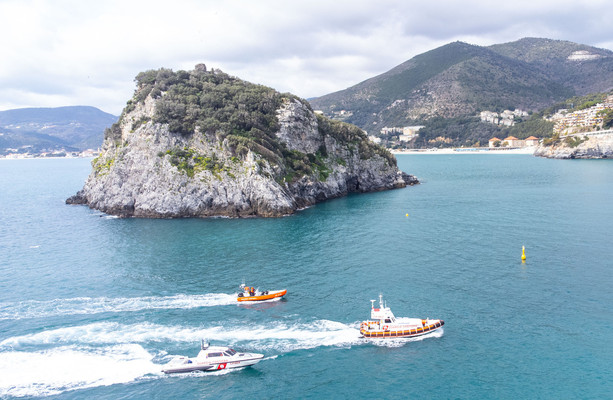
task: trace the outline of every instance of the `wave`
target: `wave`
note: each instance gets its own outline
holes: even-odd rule
[[[152,323],[124,324],[113,322],[100,322],[84,325],[59,328],[5,339],[0,342],[0,351],[7,349],[18,349],[30,346],[45,345],[93,344],[98,345],[133,343],[198,343],[201,338],[233,345],[240,344],[247,344],[254,349],[264,351],[285,352],[322,346],[347,346],[360,343],[359,330],[352,326],[337,322],[325,320],[319,320],[312,323],[290,323],[276,322],[269,324],[238,325],[230,326],[217,325],[205,327],[166,326]]]
[[[66,346],[35,352],[24,352],[14,351],[1,353],[0,362],[0,397],[12,396],[16,397],[56,395],[66,391],[130,382],[161,374],[159,365],[152,362],[153,356],[141,346],[136,344],[123,344],[99,349],[86,348],[75,346]]]
[[[17,320],[21,319],[84,314],[94,314],[108,312],[128,312],[152,309],[185,309],[236,304],[236,294],[212,293],[200,295],[180,295],[160,297],[111,298],[101,297],[95,298],[85,297],[39,301],[34,300],[18,302],[8,302],[0,303],[0,320]]]
[[[177,347],[177,343],[194,345],[187,356],[196,356],[200,337],[209,338],[216,344],[231,345],[243,350],[252,349],[267,353],[265,360],[274,360],[279,354],[298,349],[306,349],[321,346],[346,346],[359,343],[359,331],[352,326],[332,321],[320,320],[309,324],[300,323],[288,324],[281,323],[231,326],[192,327],[170,326],[149,323],[127,324],[103,322],[60,328],[9,338],[0,342],[0,374],[3,378],[0,384],[0,396],[44,396],[57,394],[67,391],[105,385],[130,382],[146,379],[158,379],[165,376],[161,371],[164,364],[179,355],[153,349],[163,343],[167,349]],[[41,347],[48,349],[33,351],[29,349]],[[203,375],[217,375],[220,373],[212,372]]]

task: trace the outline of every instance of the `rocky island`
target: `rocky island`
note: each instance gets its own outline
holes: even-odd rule
[[[366,136],[358,127],[329,119],[313,112],[308,102],[290,94],[282,94],[268,87],[247,82],[200,64],[192,71],[152,70],[137,74],[135,94],[123,111],[118,122],[106,130],[101,155],[92,161],[92,170],[82,190],[65,201],[69,204],[83,204],[106,213],[123,217],[165,218],[226,216],[231,217],[276,217],[291,214],[297,210],[325,200],[346,195],[351,192],[368,192],[399,188],[419,183],[416,178],[399,170],[393,155],[383,148],[368,141]]]

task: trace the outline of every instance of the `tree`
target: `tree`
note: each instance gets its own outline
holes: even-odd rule
[[[613,109],[607,109],[603,117],[603,122],[602,124],[604,129],[609,129],[613,128]]]

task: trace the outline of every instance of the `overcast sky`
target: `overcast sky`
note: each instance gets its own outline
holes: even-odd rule
[[[118,116],[135,89],[134,77],[141,71],[163,67],[190,70],[199,62],[249,81],[262,84],[306,98],[319,96],[343,89],[386,71],[416,55],[457,40],[483,46],[514,41],[526,36],[565,40],[613,50],[613,9],[609,1],[525,0],[493,1],[489,0],[457,1],[450,0],[388,1],[247,0],[243,1],[173,0],[0,0],[0,110],[25,107],[54,107],[70,105],[91,105]]]

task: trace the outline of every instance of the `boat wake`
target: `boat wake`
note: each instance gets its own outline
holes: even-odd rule
[[[49,317],[67,315],[92,314],[111,312],[130,312],[157,309],[185,309],[236,304],[236,298],[234,294],[216,293],[199,295],[180,295],[161,297],[112,298],[102,297],[95,298],[85,297],[39,301],[34,300],[18,302],[8,302],[0,303],[0,320],[15,320],[31,318]]]
[[[3,378],[0,382],[0,397],[46,396],[59,394],[66,391],[130,382],[161,374],[159,366],[152,362],[153,356],[138,344],[120,344],[99,349],[76,346],[63,346],[46,350],[31,352],[10,351],[0,353],[0,370]]]
[[[218,325],[203,327],[166,326],[152,323],[124,324],[113,322],[100,322],[84,325],[59,328],[0,340],[0,351],[25,348],[42,345],[61,345],[82,344],[99,345],[133,343],[151,344],[160,343],[194,343],[203,338],[243,347],[246,343],[253,350],[282,353],[300,349],[307,349],[322,346],[349,346],[360,343],[359,332],[355,327],[333,321],[319,320],[312,323],[287,323],[277,322],[269,324],[254,324],[247,327],[243,324],[230,326]]]
[[[240,326],[185,327],[181,326],[167,326],[149,323],[125,324],[110,322],[101,322],[77,326],[65,327],[4,339],[0,343],[0,397],[47,396],[78,389],[149,379],[159,379],[165,377],[161,370],[163,365],[177,355],[168,354],[165,349],[191,346],[203,337],[247,350],[261,350],[269,354],[266,360],[274,359],[280,354],[299,349],[307,349],[319,346],[349,346],[360,343],[359,332],[354,327],[333,321],[321,320],[308,324],[301,323],[289,324],[278,323],[270,324],[256,324],[250,327]],[[203,374],[190,374],[199,376],[231,373],[224,371]]]
[[[113,322],[99,322],[77,326],[70,326],[4,339],[0,343],[0,397],[46,396],[79,389],[150,379],[162,379],[167,378],[161,371],[163,365],[178,355],[173,353],[184,353],[202,338],[248,351],[257,351],[268,355],[264,360],[271,360],[289,352],[326,346],[342,348],[368,344],[380,346],[396,347],[429,337],[440,337],[443,333],[438,331],[417,338],[368,340],[360,337],[359,322],[348,324],[327,320],[317,320],[312,322],[287,322],[255,323],[249,326],[237,321],[231,324],[201,327],[179,326],[168,326],[146,322],[133,324],[125,324]],[[186,374],[190,376],[198,376],[231,373],[225,370],[213,373]]]

